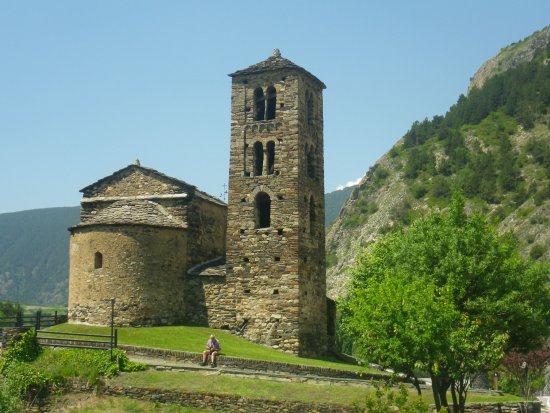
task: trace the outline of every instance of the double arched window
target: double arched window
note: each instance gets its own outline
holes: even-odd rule
[[[253,144],[253,172],[254,176],[260,176],[265,174],[270,175],[274,173],[275,159],[275,142],[271,141],[267,142],[264,153],[264,148],[262,142],[258,141]]]
[[[257,121],[266,120],[270,120],[275,119],[276,113],[276,107],[277,93],[275,87],[269,86],[266,90],[265,95],[262,88],[256,88],[254,91],[254,120]]]
[[[271,226],[271,200],[268,194],[264,192],[259,192],[255,198],[255,224],[256,228],[266,228]]]
[[[254,176],[259,176],[263,174],[263,158],[264,160],[263,144],[258,141],[254,143],[253,150],[253,156],[254,166],[253,170],[254,172]]]

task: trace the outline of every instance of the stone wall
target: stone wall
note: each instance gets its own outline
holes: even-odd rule
[[[200,196],[193,196],[192,200],[188,207],[188,211],[186,220],[189,234],[188,253],[188,263],[189,267],[225,255],[227,208],[224,204],[210,201]]]
[[[204,266],[199,266],[188,271],[186,282],[186,290],[188,293],[188,298],[186,301],[186,315],[185,324],[196,325],[210,326],[214,328],[229,329],[235,324],[235,304],[234,289],[227,286],[226,275],[227,270],[224,258],[220,258],[212,263],[217,265],[211,266],[207,264]]]
[[[107,384],[101,387],[102,394],[110,396],[120,396],[162,403],[171,403],[201,409],[210,409],[231,412],[266,413],[291,412],[302,413],[306,412],[313,413],[355,413],[362,411],[353,406],[347,406],[334,403],[312,403],[288,400],[284,401],[256,398],[247,398],[236,395],[201,392],[190,392],[183,390],[178,391],[150,388],[141,388]],[[526,407],[520,403],[478,403],[466,404],[465,413],[541,413],[541,406],[539,402],[529,402]],[[66,384],[66,392],[91,392],[95,390],[85,381],[73,381]]]
[[[146,226],[95,226],[75,229],[70,240],[69,322],[102,325],[110,325],[111,309],[110,299],[115,297],[115,323],[120,326],[155,325],[175,324],[182,322],[184,311],[184,278],[187,265],[186,261],[187,237],[185,230],[172,228],[158,228]],[[103,254],[101,268],[96,268],[95,253]]]

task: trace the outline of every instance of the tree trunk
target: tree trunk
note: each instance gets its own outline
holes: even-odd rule
[[[439,397],[439,377],[432,373],[430,373],[430,375],[432,383],[432,392],[437,413],[438,412],[439,412],[441,408],[441,401]]]
[[[407,376],[408,374],[408,378],[412,381],[412,383],[416,389],[419,396],[421,396],[421,392],[420,383],[417,376],[412,371],[408,371]]]
[[[456,413],[458,412],[458,403],[456,391],[456,386],[454,381],[452,381],[451,386],[451,392],[453,403],[453,412]]]

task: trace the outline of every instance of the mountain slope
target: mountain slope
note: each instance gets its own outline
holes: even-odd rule
[[[337,299],[345,295],[349,269],[359,251],[390,229],[400,225],[408,225],[412,219],[426,212],[428,207],[445,208],[448,204],[452,190],[456,188],[463,191],[468,200],[467,207],[486,213],[501,231],[512,231],[518,238],[520,251],[531,258],[545,260],[550,257],[550,132],[550,35],[550,27],[521,42],[521,47],[503,49],[503,53],[491,61],[514,62],[506,69],[501,63],[501,71],[479,71],[474,79],[468,96],[461,96],[445,115],[414,123],[409,131],[370,170],[352,194],[327,234],[327,279],[329,296]]]
[[[0,301],[6,300],[28,304],[47,305],[62,305],[67,303],[68,270],[69,234],[66,228],[79,222],[79,207],[64,207],[32,210],[12,213],[0,214]]]
[[[331,225],[338,215],[340,210],[349,197],[355,186],[348,187],[325,194],[325,227],[329,227]]]

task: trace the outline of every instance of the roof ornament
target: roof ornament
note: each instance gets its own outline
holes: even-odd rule
[[[136,159],[133,163],[133,165],[140,166],[140,162],[139,159]]]
[[[273,57],[281,57],[281,53],[279,49],[277,48],[276,47],[273,51]]]

